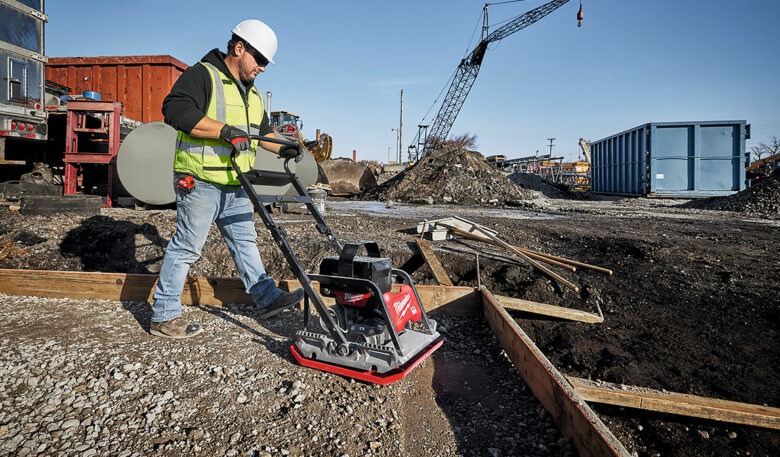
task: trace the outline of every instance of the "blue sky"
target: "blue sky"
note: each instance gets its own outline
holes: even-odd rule
[[[485,155],[503,154],[510,158],[549,152],[549,138],[554,137],[553,153],[574,160],[579,155],[578,138],[597,140],[648,122],[745,120],[753,126],[748,148],[780,135],[780,46],[775,30],[780,13],[780,0],[709,1],[695,0],[582,0],[585,18],[580,29],[575,22],[580,1],[572,0],[545,18],[489,47],[478,77],[450,133],[477,135],[477,149]],[[265,20],[277,33],[280,46],[273,65],[255,81],[261,92],[272,91],[272,110],[285,109],[303,116],[305,138],[313,138],[318,128],[334,137],[334,157],[350,157],[355,149],[358,159],[385,161],[396,158],[401,89],[404,93],[403,155],[417,132],[417,124],[432,122],[459,61],[479,42],[483,1],[472,0],[320,1],[165,1],[47,0],[46,53],[52,57],[167,54],[192,65],[214,46],[224,50],[232,26],[248,17]],[[498,25],[546,2],[537,0],[490,5],[490,23]]]

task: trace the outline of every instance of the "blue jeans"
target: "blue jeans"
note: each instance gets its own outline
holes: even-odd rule
[[[276,286],[273,278],[266,274],[257,246],[257,234],[253,218],[254,209],[245,191],[240,186],[224,186],[197,180],[193,190],[189,193],[176,188],[177,222],[175,234],[167,246],[154,296],[151,322],[166,322],[182,315],[181,296],[190,266],[200,257],[212,223],[216,223],[234,261],[246,291],[258,307],[267,306],[282,293]]]

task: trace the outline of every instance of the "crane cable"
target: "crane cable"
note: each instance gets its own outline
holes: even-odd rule
[[[428,116],[431,112],[447,89],[451,86],[452,82],[457,74],[458,68],[456,68],[442,88],[440,92],[436,98],[425,113],[419,124],[423,124]],[[474,42],[474,38],[479,28],[482,21],[482,17],[484,13],[480,13],[479,18],[470,38],[464,55],[464,58],[470,54],[472,49],[472,43]],[[520,1],[525,1],[523,0],[510,0],[502,3],[506,3]]]
[[[501,2],[486,3],[485,5],[487,6],[494,5],[498,5],[502,4],[511,3],[522,1],[526,1],[524,0],[509,0]]]

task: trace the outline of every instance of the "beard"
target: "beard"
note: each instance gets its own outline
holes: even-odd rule
[[[250,76],[242,76],[240,79],[243,85],[247,87],[251,87],[254,83],[255,78],[253,78]]]
[[[248,87],[254,84],[255,77],[251,76],[251,71],[240,66],[239,71],[239,78],[242,83],[243,84]]]

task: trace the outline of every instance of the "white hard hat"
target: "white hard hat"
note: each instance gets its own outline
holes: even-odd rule
[[[232,33],[238,36],[244,40],[251,46],[259,52],[272,63],[274,63],[273,58],[276,52],[278,43],[276,35],[272,29],[266,24],[256,19],[249,19],[241,22],[232,29]]]

